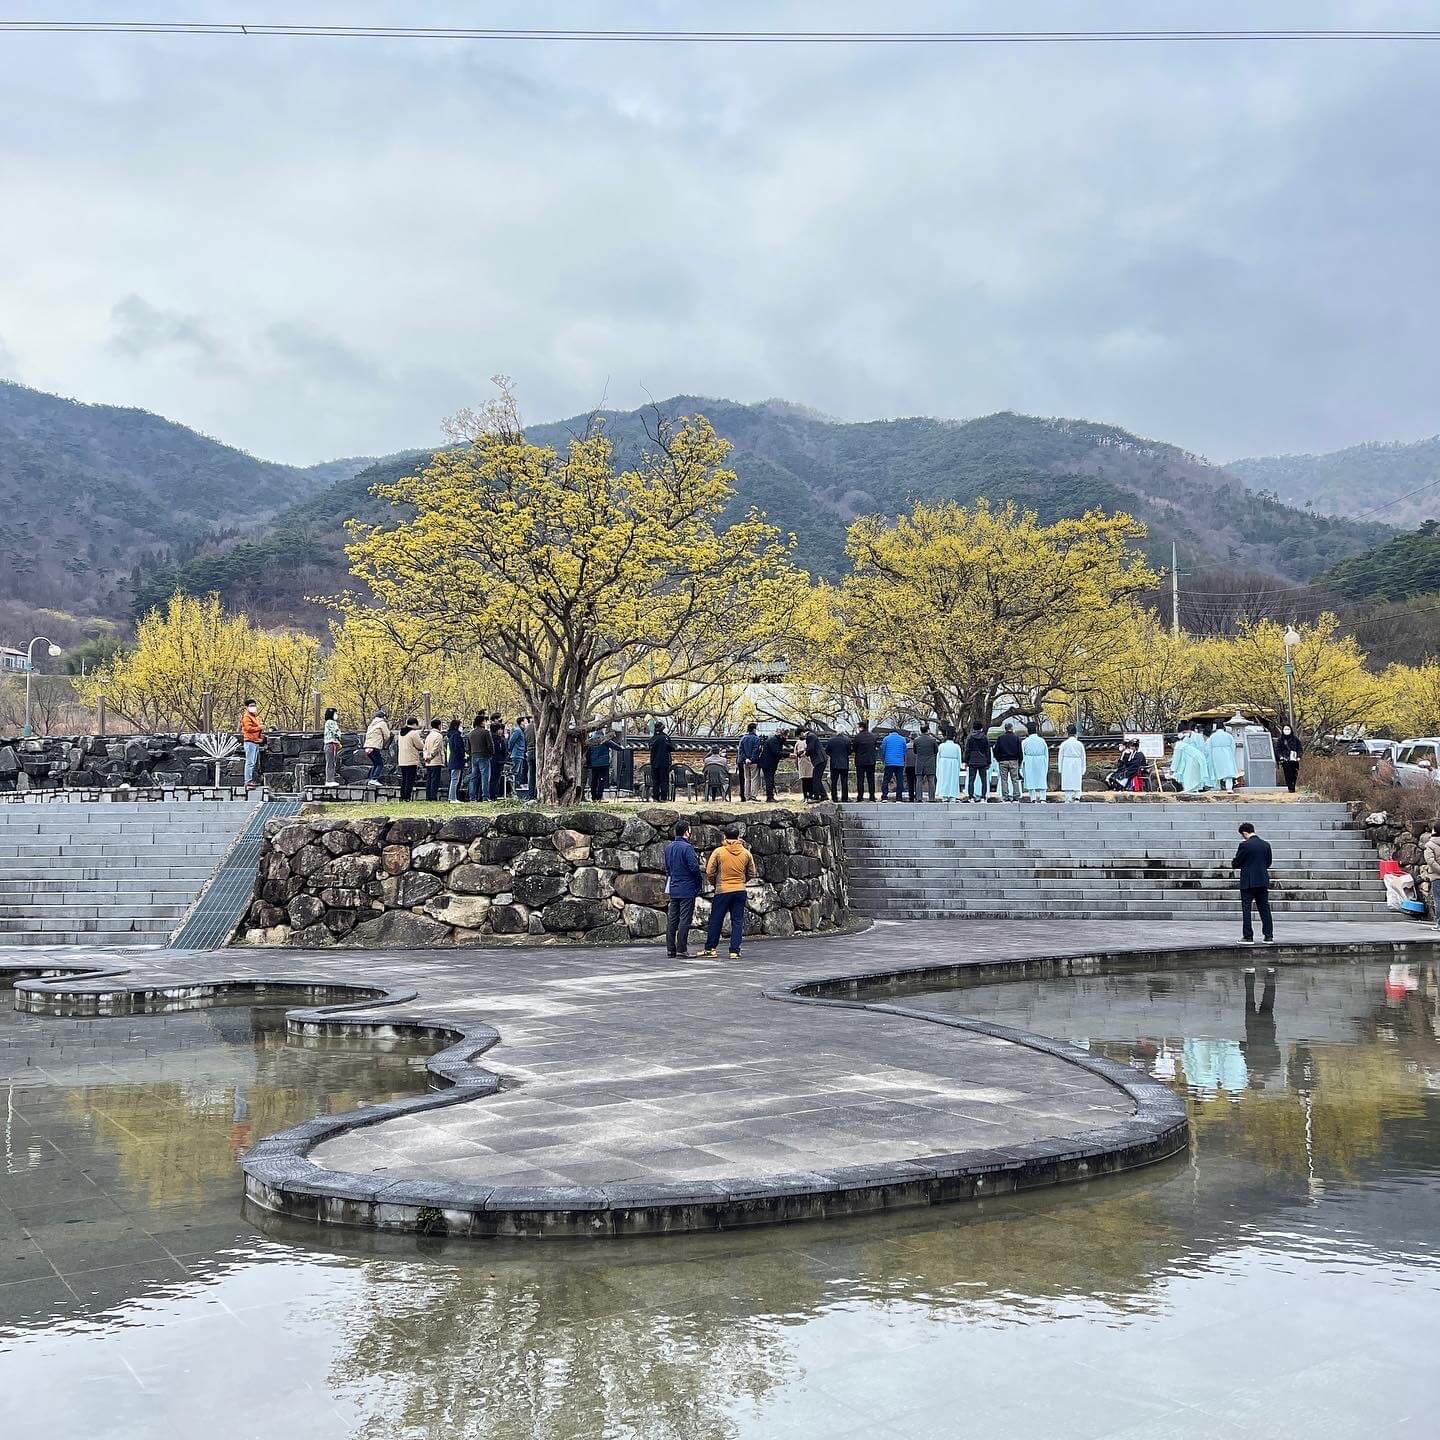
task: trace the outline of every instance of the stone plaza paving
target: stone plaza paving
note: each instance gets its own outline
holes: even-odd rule
[[[856,1173],[868,1166],[888,1174],[943,1156],[955,1174],[971,1159],[1076,1153],[1135,1124],[1136,1098],[1164,1088],[1121,1066],[1135,1086],[1065,1045],[1037,1048],[999,1027],[961,1028],[883,1009],[784,1003],[783,987],[835,978],[1062,957],[1132,956],[1137,963],[1185,952],[1243,964],[1283,963],[1316,947],[1440,945],[1435,930],[1384,920],[1363,923],[1315,922],[1285,926],[1275,948],[1240,949],[1230,923],[885,922],[850,936],[753,943],[742,960],[669,960],[656,948],[503,948],[430,952],[85,952],[0,952],[4,968],[103,964],[126,972],[112,980],[65,981],[69,995],[116,985],[167,986],[220,977],[268,976],[333,985],[357,982],[415,995],[399,1005],[351,1010],[346,1022],[438,1023],[473,1036],[493,1027],[499,1038],[473,1060],[501,1081],[499,1091],[435,1109],[414,1101],[375,1123],[307,1138],[297,1164],[335,1173],[337,1192],[368,1202],[411,1183],[443,1207],[469,1192],[473,1209],[607,1209],[619,1189],[692,1187],[703,1197],[757,1195],[775,1180]]]

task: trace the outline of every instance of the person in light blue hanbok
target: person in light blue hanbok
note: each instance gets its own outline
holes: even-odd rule
[[[1198,793],[1205,789],[1205,765],[1202,761],[1202,750],[1194,743],[1193,732],[1186,726],[1180,730],[1172,755],[1171,770],[1183,793]]]
[[[1197,726],[1192,732],[1191,743],[1197,751],[1201,763],[1202,785],[1205,790],[1214,790],[1216,785],[1207,735]]]
[[[1235,740],[1230,731],[1222,724],[1216,724],[1209,738],[1208,748],[1212,773],[1216,786],[1224,790],[1233,790],[1237,776]]]
[[[953,727],[946,725],[944,733],[945,737],[938,747],[936,759],[936,799],[940,801],[959,801],[960,795],[962,750],[955,739]]]
[[[1027,734],[1022,743],[1021,777],[1026,799],[1032,802],[1041,802],[1045,801],[1048,781],[1049,757],[1048,746],[1036,729]]]

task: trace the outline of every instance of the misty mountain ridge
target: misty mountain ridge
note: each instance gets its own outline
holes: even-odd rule
[[[304,596],[331,592],[346,583],[343,522],[355,515],[379,521],[389,513],[370,488],[425,464],[429,447],[375,460],[361,455],[300,468],[267,462],[146,411],[76,402],[0,383],[0,493],[8,503],[0,534],[0,598],[115,619],[142,611],[177,586],[199,594],[212,589],[270,622],[321,623]],[[732,445],[736,515],[753,505],[797,539],[796,561],[820,576],[843,573],[845,527],[860,514],[896,514],[917,500],[1016,502],[1048,521],[1098,508],[1129,511],[1150,527],[1146,550],[1167,565],[1172,540],[1190,569],[1219,565],[1305,581],[1388,538],[1390,530],[1300,510],[1253,491],[1227,471],[1175,445],[1139,437],[1114,424],[1002,412],[963,421],[923,417],[847,422],[781,398],[750,404],[684,394],[638,409],[602,414],[622,463],[646,447],[656,412],[671,418],[702,413]],[[562,448],[592,420],[586,414],[526,427],[531,440]]]

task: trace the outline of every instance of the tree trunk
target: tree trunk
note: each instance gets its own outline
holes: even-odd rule
[[[583,739],[577,727],[573,701],[529,703],[535,716],[537,800],[546,804],[569,804],[579,799],[583,788]]]

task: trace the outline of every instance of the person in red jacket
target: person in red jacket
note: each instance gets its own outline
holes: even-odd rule
[[[252,698],[246,700],[241,719],[241,736],[244,746],[244,783],[247,791],[254,788],[255,783],[254,776],[258,763],[261,746],[265,738],[264,730],[258,716],[258,703]]]

